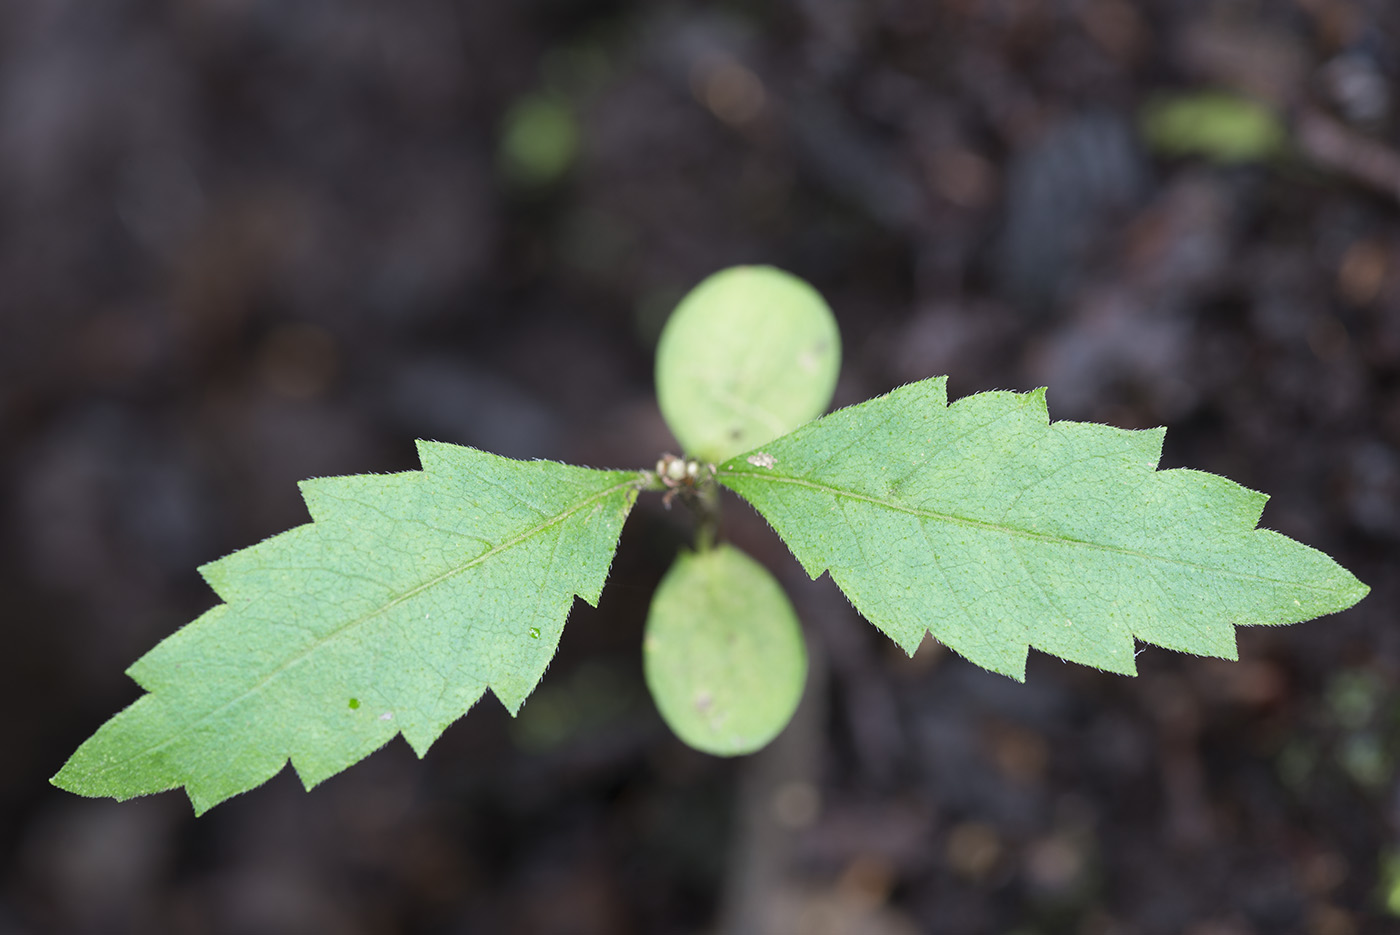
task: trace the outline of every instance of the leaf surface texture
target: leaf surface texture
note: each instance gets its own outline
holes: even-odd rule
[[[158,645],[127,671],[148,693],[108,722],[74,754],[53,782],[76,793],[122,799],[184,786],[198,813],[275,775],[289,759],[308,788],[355,763],[401,732],[419,756],[489,688],[513,714],[541,677],[554,652],[575,594],[596,605],[627,513],[636,497],[637,473],[595,470],[542,461],[522,462],[455,445],[419,442],[422,471],[312,479],[300,486],[314,520],[200,568],[223,602]]]
[[[779,533],[812,577],[827,569],[857,610],[911,654],[928,633],[978,665],[1021,680],[1029,647],[1124,675],[1134,673],[1135,640],[1196,654],[1234,659],[1236,625],[1294,623],[1341,610],[1359,601],[1369,589],[1326,555],[1272,531],[1255,528],[1267,497],[1216,475],[1189,469],[1156,470],[1165,430],[1131,431],[1097,424],[1049,420],[1044,393],[985,392],[947,405],[946,378],[935,377],[825,417],[720,466],[718,480],[751,502]]]

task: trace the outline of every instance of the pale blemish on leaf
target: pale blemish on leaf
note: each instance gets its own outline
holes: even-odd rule
[[[775,465],[776,460],[772,455],[765,452],[759,452],[746,458],[749,464],[762,468],[771,468]]]
[[[805,373],[812,373],[817,371],[818,367],[823,365],[828,354],[830,346],[827,341],[821,341],[810,347],[803,350],[798,358],[798,365]]]

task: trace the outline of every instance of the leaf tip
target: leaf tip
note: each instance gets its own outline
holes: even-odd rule
[[[415,731],[403,730],[401,734],[412,750],[417,758],[421,760],[426,756],[432,744],[441,733],[440,729],[435,734],[428,731]]]
[[[105,787],[95,775],[96,771],[91,752],[92,737],[87,742],[78,748],[49,780],[52,785],[65,791],[82,796],[95,798],[110,796],[119,799],[124,798]]]
[[[947,390],[948,376],[944,375],[940,376],[936,376],[924,381],[932,392],[934,399],[942,408],[947,408],[949,404]]]
[[[416,439],[414,443],[421,470],[427,474],[436,474],[449,462],[455,458],[459,460],[464,456],[481,453],[477,450],[466,446],[426,439]]]
[[[59,771],[49,778],[48,782],[55,787],[74,794],[84,794],[79,784],[73,781],[70,769],[72,759],[70,758]]]
[[[530,691],[521,692],[504,686],[493,686],[489,689],[513,719],[517,716]]]
[[[186,786],[185,790],[196,818],[201,817],[225,799],[221,797],[207,796],[201,794],[193,788]]]
[[[926,627],[917,633],[892,633],[886,631],[890,637],[911,659],[926,640],[932,638],[930,630]]]
[[[220,594],[220,587],[226,579],[220,567],[223,558],[197,565],[196,571],[205,582],[216,594]]]
[[[1045,386],[1041,386],[1026,393],[1023,397],[1026,405],[1040,415],[1045,424],[1049,424],[1049,419],[1047,395],[1049,389]]]
[[[329,517],[333,512],[335,500],[333,493],[335,483],[344,481],[343,477],[314,477],[297,481],[297,488],[313,522],[320,522]]]
[[[1339,596],[1341,601],[1338,611],[1345,610],[1355,605],[1369,595],[1371,591],[1371,587],[1362,581],[1349,571],[1343,568],[1344,577],[1344,585]]]

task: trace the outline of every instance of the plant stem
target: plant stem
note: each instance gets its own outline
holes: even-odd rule
[[[711,479],[706,479],[697,485],[692,495],[684,498],[695,514],[697,523],[695,542],[695,550],[700,553],[708,551],[714,547],[718,538],[720,523],[720,495],[719,486]]]

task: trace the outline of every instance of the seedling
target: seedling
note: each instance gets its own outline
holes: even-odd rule
[[[761,565],[716,537],[719,486],[735,492],[762,513],[812,578],[827,571],[859,612],[911,654],[929,634],[978,665],[1021,681],[1030,647],[1109,672],[1134,675],[1136,642],[1234,660],[1236,626],[1292,623],[1343,610],[1365,597],[1368,588],[1324,554],[1257,525],[1266,497],[1212,474],[1186,469],[1156,470],[1165,430],[1128,431],[1098,424],[1049,421],[1045,393],[985,392],[948,404],[945,377],[927,379],[825,417],[839,368],[840,340],[830,310],[810,286],[778,270],[750,266],[716,273],[683,299],[660,338],[657,366],[659,406],[687,457],[664,456],[653,470],[598,470],[543,461],[520,462],[458,445],[419,441],[420,471],[321,478],[300,484],[312,521],[200,568],[222,602],[148,652],[127,671],[147,692],[81,746],[52,781],[75,793],[124,799],[183,786],[197,814],[272,777],[290,761],[308,790],[402,734],[419,756],[489,689],[514,715],[552,659],[575,595],[597,604],[624,521],[639,493],[653,490],[698,510],[696,549],[680,554],[655,594],[644,636],[645,677],[663,717],[686,743],[723,756],[758,750],[786,725],[802,692],[807,662],[798,620],[781,587]]]

